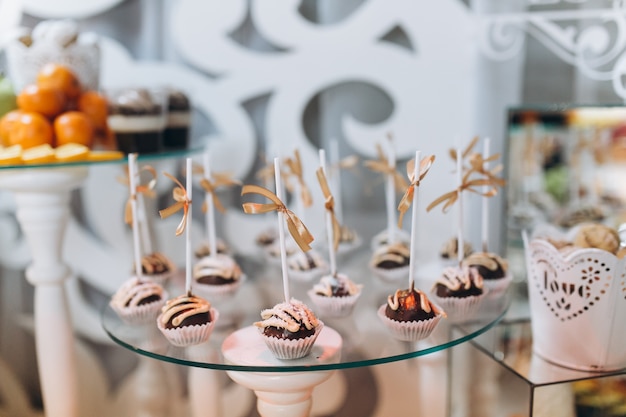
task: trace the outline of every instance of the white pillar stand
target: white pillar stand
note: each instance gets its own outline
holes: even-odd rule
[[[257,396],[257,408],[261,417],[308,417],[311,407],[311,395],[314,387],[327,380],[333,374],[334,370],[322,371],[274,372],[226,371],[230,378],[237,383],[254,391]],[[266,346],[257,328],[251,326],[236,331],[225,340],[222,349],[225,361],[234,365],[247,366],[313,366],[320,364],[338,362],[341,354],[342,340],[340,335],[331,328],[324,327],[320,333],[311,353],[307,357],[299,359],[286,361],[276,359]]]
[[[14,192],[17,206],[17,217],[31,250],[32,264],[26,269],[26,279],[35,286],[34,301],[36,350],[44,406],[47,417],[78,417],[78,402],[73,332],[64,285],[65,280],[70,276],[70,271],[62,260],[63,239],[69,214],[70,191],[79,187],[88,174],[88,167],[73,167],[71,168],[59,168],[25,169],[0,171],[0,187]]]

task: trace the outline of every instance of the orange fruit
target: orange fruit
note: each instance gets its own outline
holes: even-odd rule
[[[17,97],[17,103],[20,110],[31,112],[37,112],[51,118],[59,114],[64,110],[66,102],[64,95],[60,90],[46,87],[41,87],[37,85],[27,85]]]
[[[71,69],[65,66],[53,63],[48,63],[42,67],[37,76],[37,85],[44,88],[51,88],[61,91],[67,98],[72,99],[76,98],[81,94],[82,90],[80,83],[78,79]]]
[[[90,152],[88,147],[80,144],[74,143],[68,143],[58,147],[54,149],[55,154],[57,162],[71,162],[85,160],[88,158]]]
[[[22,153],[21,158],[23,163],[28,164],[41,164],[46,163],[55,162],[56,159],[54,149],[48,144],[43,144],[24,150]]]
[[[0,165],[14,165],[22,163],[22,149],[20,145],[12,145],[14,146],[7,147],[0,150]]]
[[[13,125],[15,121],[19,119],[19,117],[25,112],[18,110],[14,110],[5,114],[0,120],[0,144],[5,145],[9,145],[9,135]]]
[[[119,151],[103,150],[105,151],[91,151],[88,156],[88,161],[102,161],[115,160],[122,159],[125,155],[123,152]]]
[[[57,147],[69,143],[77,143],[89,147],[91,146],[93,140],[94,132],[93,126],[88,116],[81,112],[75,111],[71,111],[59,115],[54,121],[54,130],[56,137]]]
[[[38,113],[32,112],[24,112],[12,124],[7,146],[20,145],[24,149],[30,148],[44,144],[52,144],[54,139],[53,134],[53,130],[50,122],[45,117]]]
[[[101,130],[105,129],[107,124],[108,110],[108,103],[107,99],[96,91],[86,91],[78,97],[78,110],[86,114],[89,118],[96,129]]]

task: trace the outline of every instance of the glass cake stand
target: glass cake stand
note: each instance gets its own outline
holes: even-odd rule
[[[14,193],[16,205],[16,216],[31,250],[32,262],[26,271],[26,278],[34,287],[34,304],[36,351],[42,393],[46,417],[77,417],[77,386],[73,334],[64,282],[71,274],[62,257],[63,239],[70,213],[70,195],[72,190],[79,188],[87,176],[91,165],[120,164],[127,162],[125,158],[111,161],[86,161],[58,164],[0,165],[0,188]],[[196,150],[182,150],[140,156],[140,161],[180,157]]]
[[[311,354],[304,358],[295,360],[277,360],[268,350],[253,322],[259,320],[260,307],[266,308],[282,300],[276,298],[282,295],[279,270],[274,266],[254,264],[255,274],[247,273],[248,277],[237,294],[226,300],[211,300],[220,312],[220,316],[209,341],[201,345],[183,348],[170,345],[154,325],[135,326],[124,323],[109,306],[104,309],[102,319],[103,328],[116,343],[143,356],[190,367],[190,395],[193,410],[205,410],[201,415],[208,415],[206,406],[194,403],[206,401],[207,393],[215,390],[214,386],[197,387],[201,375],[206,375],[207,369],[225,371],[236,382],[255,391],[259,413],[264,417],[285,416],[307,416],[311,405],[311,393],[313,388],[330,377],[335,370],[377,365],[419,357],[444,350],[472,339],[492,328],[502,319],[509,306],[509,296],[485,300],[476,314],[465,323],[470,324],[472,331],[463,334],[451,331],[449,320],[443,319],[429,338],[418,342],[404,342],[393,339],[377,315],[377,310],[396,289],[406,287],[408,283],[404,279],[395,283],[385,283],[376,278],[366,267],[371,252],[365,247],[341,260],[342,271],[365,286],[352,314],[342,318],[325,317],[309,299],[306,292],[318,279],[304,283],[291,280],[291,296],[304,301],[318,314],[324,325]],[[169,283],[168,293],[173,296],[183,292],[183,271]],[[417,280],[418,287],[429,290]],[[193,397],[194,390],[198,391],[197,399]],[[245,260],[241,268],[247,270]]]

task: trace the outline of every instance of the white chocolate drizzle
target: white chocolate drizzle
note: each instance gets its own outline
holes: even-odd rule
[[[312,250],[308,252],[300,252],[295,254],[289,258],[288,263],[288,268],[293,270],[302,271],[307,271],[324,266],[324,261],[320,255],[316,252]],[[313,266],[309,265],[313,262]]]
[[[416,293],[416,298],[419,297],[419,301],[421,309],[425,312],[428,313],[432,312],[437,315],[440,314],[446,314],[435,305],[436,304],[431,303],[425,293],[417,289],[409,288],[411,289],[400,290],[396,290],[393,296],[388,296],[387,304],[392,310],[397,311],[400,305],[399,298],[408,296],[412,292]]]
[[[134,277],[125,282],[112,297],[111,304],[118,306],[122,308],[134,307],[147,298],[155,295],[161,298],[163,297],[163,290],[162,286],[154,282],[147,280],[140,281],[138,278]]]
[[[178,327],[185,319],[198,314],[206,313],[210,311],[211,305],[207,300],[193,295],[188,295],[186,294],[167,301],[165,305],[162,308],[162,313],[160,317],[161,323],[164,325],[170,321],[174,327]]]
[[[462,265],[465,266],[482,266],[486,268],[491,271],[495,271],[500,266],[505,273],[508,268],[508,262],[499,256],[493,253],[477,252],[472,254],[463,260]]]
[[[439,284],[444,286],[452,291],[465,290],[469,290],[473,285],[477,288],[483,288],[483,277],[479,274],[477,269],[472,267],[464,266],[462,267],[451,267],[445,268],[440,278],[435,281],[433,288],[434,288]]]
[[[323,276],[320,280],[320,282],[314,285],[313,290],[316,294],[329,297],[333,296],[333,288],[342,287],[347,291],[349,295],[354,295],[360,292],[362,288],[362,285],[356,284],[344,274],[340,274],[338,273],[336,277],[329,275]]]
[[[376,249],[373,255],[371,263],[373,266],[377,266],[383,262],[388,261],[396,263],[401,264],[405,263],[410,256],[410,250],[406,243],[398,242],[390,245],[383,245]]]
[[[458,250],[458,239],[455,237],[445,242],[440,251],[440,256],[447,259],[456,259]],[[472,245],[468,242],[463,242],[463,256],[466,257],[470,255],[473,250]]]
[[[203,277],[216,276],[228,280],[236,281],[240,279],[241,275],[241,269],[233,259],[227,255],[219,254],[213,257],[204,257],[193,267],[193,278],[197,280]]]
[[[293,298],[288,302],[279,303],[270,309],[266,309],[261,312],[262,321],[255,322],[254,325],[261,328],[274,327],[281,329],[286,329],[293,333],[297,332],[303,324],[308,331],[318,326],[319,322],[317,318],[314,314],[305,304]]]
[[[163,254],[159,252],[154,252],[154,253],[146,255],[141,258],[141,263],[143,271],[148,275],[165,273],[170,271],[173,269],[171,261]]]

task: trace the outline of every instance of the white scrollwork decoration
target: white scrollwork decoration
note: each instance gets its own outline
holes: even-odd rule
[[[579,9],[530,11],[518,13],[486,14],[479,17],[480,47],[486,56],[495,60],[506,60],[517,56],[523,47],[526,33],[536,39],[560,59],[576,67],[588,78],[599,81],[614,81],[615,93],[626,99],[623,89],[615,88],[616,73],[621,56],[626,52],[626,9],[623,1],[614,1],[610,6],[599,8],[583,8]],[[552,4],[556,2],[531,1],[531,4]],[[572,0],[567,3],[584,3]]]

